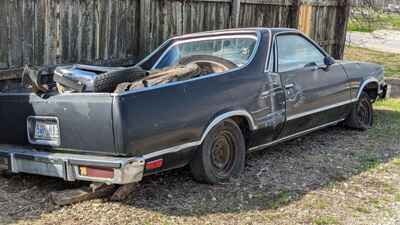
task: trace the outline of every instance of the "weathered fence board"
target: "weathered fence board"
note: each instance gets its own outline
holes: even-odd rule
[[[3,69],[8,67],[8,32],[9,34],[8,28],[9,30],[7,11],[7,2],[3,1],[0,1],[0,69]]]
[[[298,28],[317,41],[329,52],[339,59],[342,54],[349,7],[349,0],[8,0],[0,2],[0,69],[7,69],[20,68],[25,64],[33,64],[37,65],[61,63],[133,63],[153,50],[161,43],[171,36],[208,30],[223,29],[234,27],[253,27],[257,26],[272,27],[291,27]]]

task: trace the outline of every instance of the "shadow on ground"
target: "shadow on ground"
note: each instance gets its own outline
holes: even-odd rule
[[[248,160],[245,172],[241,178],[222,185],[211,186],[197,183],[193,180],[187,168],[177,170],[144,178],[139,187],[128,199],[118,204],[131,208],[138,208],[171,216],[199,216],[217,213],[233,213],[247,210],[264,209],[275,209],[291,203],[300,199],[308,192],[325,187],[333,183],[344,181],[355,175],[400,156],[400,144],[398,138],[400,126],[393,123],[393,118],[400,118],[399,112],[379,110],[377,114],[377,120],[375,128],[367,132],[352,131],[341,127],[328,128],[310,135],[258,152],[248,155]],[[34,219],[46,212],[51,212],[59,209],[48,201],[48,192],[68,188],[81,184],[72,184],[56,179],[25,175],[18,175],[10,178],[0,177],[0,223],[11,223],[19,220]],[[106,199],[99,204],[108,204]]]

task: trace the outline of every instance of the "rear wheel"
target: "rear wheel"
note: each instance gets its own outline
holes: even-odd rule
[[[218,184],[227,181],[233,177],[238,177],[244,169],[245,161],[245,142],[241,131],[237,124],[232,120],[229,119],[222,122],[212,129],[209,133],[200,147],[196,152],[195,156],[190,165],[192,174],[197,181],[213,184]]]
[[[359,100],[352,110],[351,114],[349,116],[345,122],[346,125],[351,128],[360,130],[364,131],[372,127],[373,121],[373,108],[371,100],[368,94],[364,92],[360,96]]]

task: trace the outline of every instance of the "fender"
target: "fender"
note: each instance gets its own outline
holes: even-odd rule
[[[375,83],[378,85],[378,93],[379,91],[379,86],[380,88],[379,82],[380,84],[379,80],[375,79],[377,78],[371,77],[369,78],[364,81],[363,82],[358,91],[357,95],[357,99],[358,101],[361,95],[363,90],[368,84]]]
[[[198,141],[186,143],[181,145],[175,146],[165,149],[144,155],[143,157],[144,159],[148,159],[160,156],[166,154],[179,152],[179,151],[193,147],[196,147],[202,144],[205,139],[210,131],[218,124],[222,121],[228,118],[235,116],[242,116],[246,118],[249,124],[252,131],[257,129],[258,128],[254,121],[253,117],[250,114],[250,113],[245,110],[232,110],[234,111],[229,111],[221,114],[213,119],[211,123],[210,122],[204,131],[200,140]]]
[[[244,110],[237,110],[233,111],[230,111],[222,114],[218,116],[209,124],[205,130],[202,135],[201,141],[200,142],[202,143],[210,131],[218,124],[224,120],[231,117],[238,116],[244,116],[249,124],[250,126],[250,130],[252,130],[253,131],[258,129],[257,125],[255,123],[253,118],[250,114],[250,113]]]

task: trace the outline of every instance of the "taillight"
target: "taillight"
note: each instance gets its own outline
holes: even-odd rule
[[[103,178],[107,178],[112,179],[114,176],[114,170],[111,168],[94,167],[84,166],[79,166],[79,172],[81,176],[92,177]]]
[[[152,170],[160,168],[163,166],[163,159],[156,159],[158,160],[149,161],[151,162],[146,162],[146,167],[145,165],[146,170]]]

